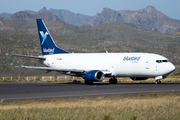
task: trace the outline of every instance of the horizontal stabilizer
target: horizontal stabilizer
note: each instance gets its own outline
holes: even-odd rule
[[[37,59],[41,59],[45,60],[46,58],[42,56],[34,56],[24,55],[14,54],[10,54],[6,53],[6,55],[14,56],[23,57],[32,58]]]

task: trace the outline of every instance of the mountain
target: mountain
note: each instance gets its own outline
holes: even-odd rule
[[[148,6],[144,8],[136,11],[127,10],[123,10],[117,11],[107,8],[104,8],[101,13],[98,13],[94,16],[89,16],[80,14],[76,14],[71,12],[67,10],[52,9],[52,8],[48,10],[44,7],[37,12],[35,12],[30,10],[22,11],[14,14],[9,18],[12,19],[16,19],[23,20],[28,23],[31,24],[35,24],[31,18],[36,19],[36,18],[40,18],[44,19],[45,22],[52,21],[56,21],[60,19],[66,22],[66,23],[78,26],[83,29],[88,29],[95,26],[99,24],[106,23],[113,21],[117,21],[118,22],[134,28],[143,30],[148,31],[158,32],[165,33],[172,33],[177,31],[180,27],[180,20],[176,20],[169,17],[157,10],[152,6]],[[5,13],[1,13],[0,15],[3,19],[7,19],[12,14]]]
[[[156,42],[158,41],[154,38],[152,38],[152,35],[151,35],[145,31],[135,29],[131,27],[129,27],[126,25],[120,23],[116,21],[112,21],[112,22],[101,24],[98,25],[90,29],[91,31],[86,30],[91,34],[92,33],[96,34],[95,33],[104,37],[104,38],[108,38],[108,40],[115,41],[131,39],[140,39],[149,41],[149,40],[153,41],[153,39],[155,43]]]
[[[180,32],[180,29],[178,29],[177,32]]]
[[[21,11],[21,12],[16,13],[12,15],[10,19],[3,20],[3,19],[1,20],[0,25],[0,30],[8,31],[15,32],[13,31],[24,33],[32,34],[37,33],[36,19],[41,17],[46,24],[48,28],[51,33],[62,34],[71,34],[77,32],[75,31],[83,30],[80,27],[69,24],[60,19],[55,15],[51,13],[47,12],[44,13],[30,14],[25,11]]]
[[[7,19],[12,15],[9,13],[0,13],[0,15],[3,19]]]
[[[81,25],[86,24],[91,20],[94,18],[91,16],[84,15],[80,14],[76,14],[71,12],[67,10],[62,10],[52,9],[52,8],[47,11],[56,15],[62,20],[69,24],[76,25]]]
[[[0,21],[4,20],[3,19],[0,15]]]
[[[137,11],[123,10],[118,11],[123,17],[125,23],[129,23],[145,25],[150,27],[154,27],[157,28],[158,31],[162,33],[172,33],[177,31],[180,27],[180,20],[176,20],[169,17],[165,15],[159,11],[157,10],[152,6],[148,6],[142,9]]]
[[[15,13],[12,15],[11,16],[9,19],[12,20],[20,20],[32,25],[35,25],[36,23],[36,19],[40,18],[44,20],[44,22],[55,21],[59,21],[60,19],[55,15],[51,13],[47,12],[34,14],[27,13],[26,11],[21,11],[16,13]]]
[[[61,48],[70,52],[103,52],[108,51],[109,53],[118,52],[147,52],[160,54],[166,57],[175,64],[179,66],[180,56],[180,33],[176,33],[166,34],[157,32],[145,31],[139,30],[120,23],[115,21],[110,22],[97,25],[89,29],[84,30],[80,29],[76,26],[70,25],[62,21],[55,21],[53,22],[47,22],[46,24],[54,39],[56,44]],[[18,69],[13,66],[26,65],[41,66],[38,60],[22,58],[9,56],[5,56],[5,53],[23,54],[32,55],[36,56],[41,54],[41,50],[40,48],[38,35],[36,26],[28,24],[20,20],[2,20],[3,26],[7,26],[8,29],[11,24],[15,26],[24,29],[24,31],[17,31],[17,29],[13,29],[14,32],[4,30],[0,30],[0,57],[1,61],[0,66],[0,76],[9,76],[13,75],[14,76],[47,75],[58,75],[58,73],[51,73],[45,74],[45,71],[31,70]],[[23,32],[28,29],[29,31],[36,30],[36,33],[25,33]],[[64,32],[69,33],[64,35]]]
[[[127,23],[123,23],[124,25],[134,28],[146,31],[158,32],[157,28],[153,27],[150,27],[145,25],[139,24]]]
[[[122,13],[118,13],[120,12],[107,8],[104,8],[101,13],[97,13],[95,17],[87,24],[90,25],[93,27],[99,24],[106,23],[113,21],[118,21],[116,22],[122,23],[126,25],[134,28],[143,30],[150,31],[158,32],[156,28],[154,27],[152,27],[144,25],[139,24],[127,23],[126,22],[121,14]]]
[[[59,21],[56,21],[52,22],[54,21],[48,22],[46,23],[46,27],[47,26],[49,31],[53,34],[72,34],[78,32],[76,31],[81,31],[82,29],[76,26],[69,24],[68,24],[65,22],[61,20],[57,20]]]
[[[124,10],[116,11],[108,8],[104,8],[101,13],[97,13],[96,15],[88,24],[92,26],[93,27],[99,24],[111,22],[109,21],[116,21],[120,23],[125,23],[125,25],[139,29],[151,31],[158,31],[162,33],[172,33],[177,31],[180,27],[180,20],[176,20],[169,17],[157,10],[152,6],[148,6],[140,10],[136,11]],[[126,24],[129,23],[131,24]],[[146,26],[148,27],[145,27]]]
[[[45,8],[47,7],[44,7],[37,12],[39,13],[47,12],[49,11]]]
[[[37,29],[35,25],[30,25],[27,23],[23,21],[19,20],[11,20],[5,19],[7,20],[2,20],[0,23],[0,30],[4,31],[15,32],[30,33],[32,33]],[[38,31],[34,32],[37,33],[37,32]]]
[[[39,13],[31,10],[30,10],[24,10],[28,13],[32,14],[36,14]]]
[[[76,25],[82,25],[86,24],[92,19],[94,18],[91,16],[86,15],[78,14],[73,13],[67,10],[63,10],[53,9],[52,8],[48,10],[47,11],[46,7],[44,7],[37,12],[39,13],[49,12],[57,16],[62,20],[69,24]],[[29,13],[34,13],[31,11],[29,12],[28,10]]]
[[[76,25],[80,26],[81,25],[87,24],[89,21],[93,19],[93,16],[91,16],[80,14],[76,14],[71,12],[67,10],[63,10],[62,8],[62,10],[54,9],[50,8],[48,11],[46,7],[44,7],[37,12],[32,11],[28,10],[26,10],[27,13],[34,14],[40,13],[49,12],[57,16],[62,20],[69,24]]]
[[[124,20],[122,16],[119,12],[108,8],[104,8],[101,13],[97,13],[95,17],[87,24],[89,24],[93,27],[99,24],[106,23],[113,21],[116,21],[122,23],[124,22]]]

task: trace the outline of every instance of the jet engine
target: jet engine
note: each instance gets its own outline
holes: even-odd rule
[[[98,70],[91,70],[93,71],[89,71],[85,73],[83,77],[85,80],[86,81],[100,81],[104,80],[105,76],[104,73]]]
[[[149,78],[147,77],[129,77],[133,80],[147,80]]]

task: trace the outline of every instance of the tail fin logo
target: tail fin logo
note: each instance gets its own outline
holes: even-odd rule
[[[47,37],[47,35],[50,33],[46,32],[45,35],[43,31],[40,31],[40,33],[43,39],[41,45],[43,45]]]

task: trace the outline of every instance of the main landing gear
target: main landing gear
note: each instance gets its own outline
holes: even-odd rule
[[[109,84],[117,84],[117,79],[114,77],[109,79]]]
[[[156,80],[156,85],[159,84],[161,84],[161,80]]]

